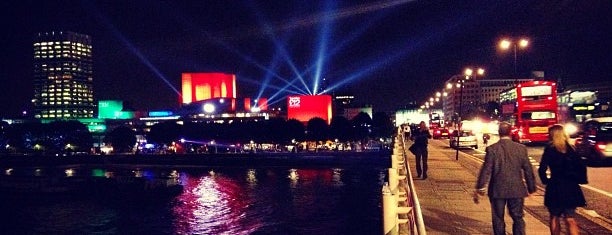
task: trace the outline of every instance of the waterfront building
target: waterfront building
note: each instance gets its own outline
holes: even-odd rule
[[[94,117],[95,101],[94,103],[93,84],[92,41],[90,36],[73,32],[61,31],[39,32],[33,44],[34,58],[34,96],[32,100],[34,111],[34,117],[41,119],[61,119],[90,118]]]

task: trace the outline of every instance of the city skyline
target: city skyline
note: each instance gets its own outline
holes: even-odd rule
[[[325,79],[332,91],[354,93],[357,103],[373,105],[375,111],[393,111],[413,101],[421,103],[436,90],[442,89],[446,80],[467,66],[486,66],[488,77],[511,78],[514,68],[512,53],[498,51],[495,44],[503,36],[527,36],[531,42],[527,50],[517,52],[517,70],[520,77],[526,77],[533,71],[544,71],[546,76],[570,84],[605,81],[611,72],[610,27],[611,18],[607,12],[611,4],[604,1],[588,2],[543,3],[535,1],[504,1],[487,4],[471,1],[461,3],[437,1],[380,1],[364,3],[331,2],[327,1],[303,3],[271,3],[232,1],[214,1],[204,4],[194,1],[173,2],[151,1],[21,1],[1,3],[4,14],[11,16],[4,20],[8,35],[1,40],[5,51],[2,55],[1,88],[0,117],[15,116],[28,107],[33,97],[33,58],[32,44],[37,33],[51,31],[71,31],[92,36],[93,47],[93,86],[96,100],[115,99],[123,100],[138,110],[178,108],[181,72],[223,72],[236,74],[240,97],[271,97],[271,106],[288,95],[316,91],[321,80]]]

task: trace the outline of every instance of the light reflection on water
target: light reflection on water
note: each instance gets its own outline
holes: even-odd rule
[[[241,168],[219,168],[212,170],[175,170],[145,169],[137,171],[124,171],[137,176],[144,174],[158,175],[162,172],[173,172],[178,175],[180,182],[184,187],[182,193],[166,200],[158,200],[142,202],[137,199],[106,200],[102,197],[71,197],[48,200],[40,200],[35,204],[30,204],[24,200],[12,198],[8,201],[17,202],[8,204],[6,199],[0,202],[3,208],[10,208],[13,212],[2,211],[3,218],[11,218],[3,220],[2,227],[7,227],[7,232],[32,233],[56,233],[60,232],[81,233],[189,234],[379,234],[381,230],[380,188],[384,180],[386,170],[366,168],[333,169]],[[113,171],[117,174],[123,171]]]

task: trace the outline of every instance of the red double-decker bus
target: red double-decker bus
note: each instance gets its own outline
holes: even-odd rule
[[[547,81],[531,81],[519,84],[515,87],[505,91],[500,94],[500,99],[502,111],[501,119],[510,123],[513,125],[512,138],[516,141],[521,143],[548,142],[548,127],[558,122],[557,88],[555,82]]]

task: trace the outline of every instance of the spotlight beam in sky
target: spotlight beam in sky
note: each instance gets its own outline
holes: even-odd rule
[[[302,93],[307,93],[306,91],[290,82],[286,79],[279,75],[274,71],[263,65],[258,62],[250,56],[244,54],[233,47],[223,40],[223,38],[217,37],[212,35],[206,31],[201,29],[201,27],[198,27],[188,20],[183,17],[180,17],[182,23],[188,27],[191,28],[195,31],[199,32],[202,37],[208,40],[214,44],[219,46],[240,57],[243,60],[255,66],[265,72],[279,79],[285,83],[298,90]],[[178,14],[178,16],[182,16],[182,14]],[[261,85],[260,83],[256,85]]]
[[[269,83],[268,87],[272,89],[274,89],[280,92],[292,93],[297,94],[307,94],[302,91],[298,90],[295,90],[287,89],[287,87],[279,87],[274,85],[270,85]],[[252,84],[261,85],[261,83],[259,80],[248,78],[245,76],[241,76],[241,81],[243,81]],[[268,99],[270,99],[269,96]]]
[[[332,48],[326,55],[328,60],[344,49],[346,46],[350,45],[349,43],[356,39],[364,33],[372,26],[377,22],[384,17],[384,14],[379,14],[368,22],[360,27],[357,28],[348,34],[349,36],[345,38],[339,43]],[[313,63],[306,69],[302,72],[302,77],[309,73],[316,68],[317,64]]]
[[[284,23],[275,28],[279,31],[291,30],[292,29],[304,27],[309,27],[313,25],[321,23],[322,21],[326,21],[337,20],[357,15],[364,14],[400,5],[407,3],[417,1],[415,0],[388,0],[384,1],[381,1],[370,3],[363,4],[352,7],[341,9],[337,11],[331,11],[315,14],[301,18],[289,21],[288,23]]]
[[[316,60],[315,72],[313,82],[313,90],[314,94],[318,93],[320,79],[326,57],[326,53],[329,39],[330,35],[332,20],[324,19],[320,32],[319,39],[320,40],[317,51]],[[333,7],[331,1],[325,1],[325,9],[329,11]],[[329,15],[324,15],[327,17]]]
[[[293,60],[286,49],[285,44],[277,39],[276,34],[273,32],[275,31],[272,27],[267,21],[266,19],[255,6],[254,4],[249,4],[253,9],[259,24],[262,25],[264,34],[269,38],[276,47],[281,56],[285,59],[287,64],[302,84],[304,86],[305,90],[312,94],[312,91],[309,90],[303,78],[297,68],[293,62]]]
[[[266,73],[264,77],[263,81],[258,92],[256,96],[256,99],[258,99],[263,95],[264,91],[267,87],[273,75],[270,73]],[[269,65],[268,68],[272,69],[277,67],[280,59],[279,58],[278,53],[275,53],[271,60]]]
[[[124,46],[130,50],[133,54],[139,58],[141,62],[145,65],[159,78],[180,97],[181,95],[177,88],[175,88],[155,66],[125,37],[114,26],[102,13],[98,11],[96,7],[89,2],[85,2],[86,5],[85,8],[91,10],[96,19],[103,24],[106,28],[112,32],[114,36],[118,38]]]

